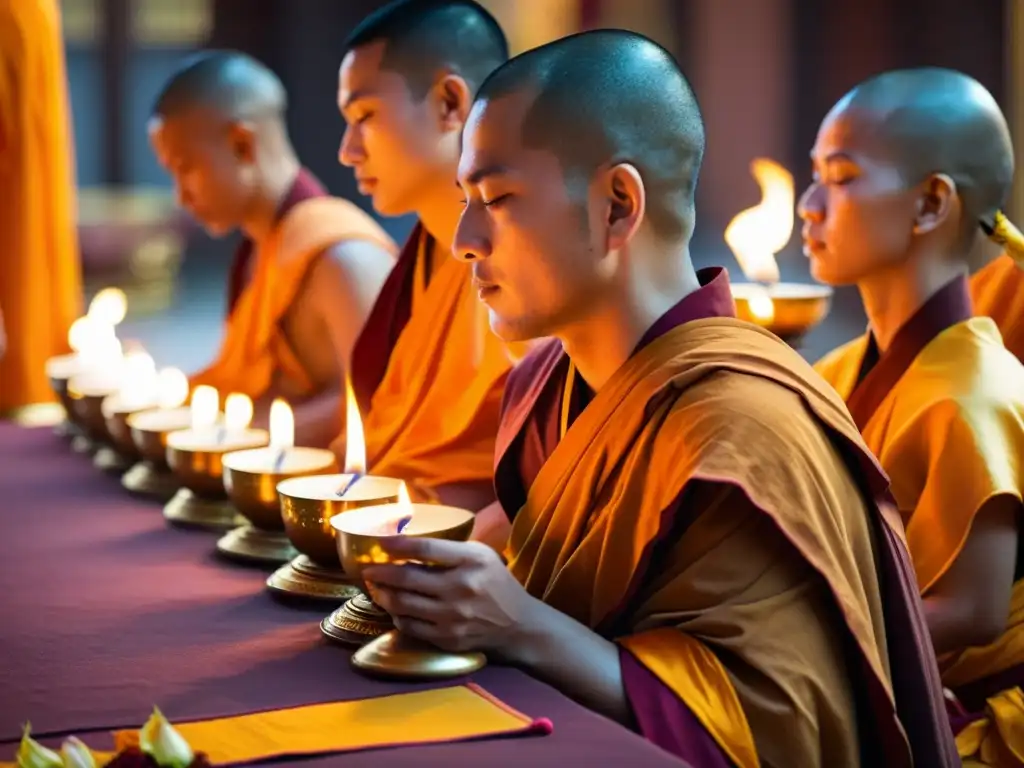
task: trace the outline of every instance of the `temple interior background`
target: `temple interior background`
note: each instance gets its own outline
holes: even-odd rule
[[[121,336],[141,339],[160,364],[195,369],[212,356],[218,342],[225,294],[224,280],[235,240],[213,241],[175,208],[172,189],[148,147],[145,122],[159,86],[187,55],[204,48],[236,48],[259,58],[279,73],[290,93],[289,129],[301,159],[333,192],[370,207],[357,193],[350,171],[336,162],[343,124],[334,104],[341,43],[355,23],[384,0],[63,0],[66,54],[74,123],[82,253],[87,295],[109,284],[123,287],[129,296],[129,313]],[[706,117],[708,145],[698,199],[698,226],[692,251],[697,265],[726,264],[735,280],[742,275],[722,236],[731,217],[758,202],[760,193],[748,167],[755,157],[768,157],[792,171],[797,197],[809,180],[808,154],[820,119],[842,94],[863,78],[893,67],[936,65],[961,69],[993,91],[1011,121],[1017,147],[1024,146],[1024,0],[706,0],[483,0],[503,23],[516,53],[581,28],[626,27],[653,37],[674,52],[693,83]],[[864,318],[852,288],[837,291],[830,317],[804,340],[802,351],[811,359],[862,330]],[[809,281],[796,224],[788,245],[777,256],[783,280]],[[1010,217],[1024,221],[1024,174],[1019,174]],[[412,227],[408,218],[381,221],[399,241]]]

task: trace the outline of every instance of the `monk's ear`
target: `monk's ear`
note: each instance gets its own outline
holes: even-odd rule
[[[467,119],[473,101],[471,91],[466,81],[460,76],[449,73],[443,77],[435,84],[432,93],[441,127],[445,131],[461,131]]]
[[[625,246],[634,236],[644,218],[646,207],[646,192],[642,178],[635,166],[627,163],[620,163],[609,168],[603,175],[602,194],[606,201],[608,236],[608,249],[614,250]]]
[[[922,235],[937,229],[947,221],[954,210],[957,197],[957,189],[956,182],[949,176],[945,174],[933,174],[924,182],[917,205],[917,214],[914,227],[915,234]]]
[[[239,163],[249,165],[255,163],[256,149],[255,126],[246,121],[231,123],[228,139],[230,150],[235,160]]]

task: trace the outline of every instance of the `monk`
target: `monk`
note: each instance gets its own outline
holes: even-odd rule
[[[1013,737],[1024,723],[1024,695],[1017,686],[1024,682],[1024,583],[1020,555],[1024,436],[1024,367],[1005,347],[993,320],[972,315],[966,274],[973,241],[983,228],[1012,247],[1022,239],[1000,211],[1010,189],[1014,162],[1008,127],[995,99],[976,81],[956,71],[927,68],[889,72],[863,83],[844,97],[823,120],[813,152],[814,180],[801,199],[805,246],[815,277],[829,284],[858,286],[869,320],[868,333],[827,355],[816,367],[844,398],[866,442],[891,477],[942,678],[977,723],[957,737],[961,756],[996,765],[1017,765],[1024,756],[1024,739]],[[1009,762],[997,757],[1004,751],[1018,756]]]
[[[396,538],[384,545],[392,557],[445,566],[431,570],[390,563],[366,568],[364,576],[401,631],[449,650],[476,649],[523,668],[697,766],[958,766],[934,662],[894,509],[886,502],[886,481],[837,395],[775,335],[736,319],[727,275],[723,269],[694,270],[688,249],[695,223],[694,194],[706,140],[693,90],[669,53],[641,35],[612,29],[582,33],[522,54],[494,73],[480,89],[467,123],[458,179],[468,201],[456,233],[455,252],[469,264],[495,333],[508,340],[551,336],[509,375],[496,456],[496,484],[506,539],[507,566],[487,544]]]
[[[82,312],[82,291],[77,231],[73,144],[58,0],[5,0],[0,3],[0,201],[0,302],[6,319],[7,349],[0,362],[0,419],[28,405],[54,400],[45,370],[46,359],[69,351],[67,336],[71,324]]]
[[[216,387],[223,397],[238,391],[257,401],[256,413],[265,419],[272,398],[283,397],[294,409],[297,445],[327,446],[339,428],[344,379],[355,341],[394,262],[394,244],[374,220],[350,202],[328,196],[321,184],[301,165],[290,142],[285,125],[286,94],[281,81],[267,68],[248,56],[233,52],[215,52],[188,63],[170,79],[155,103],[150,129],[151,144],[160,162],[174,180],[179,201],[213,236],[223,236],[239,228],[244,233],[230,275],[224,338],[214,363],[191,378],[192,385],[206,384]]]
[[[461,195],[455,183],[461,134],[476,87],[509,56],[505,36],[493,17],[477,3],[464,0],[399,0],[368,16],[349,36],[339,73],[338,106],[346,125],[339,151],[340,163],[352,168],[362,192],[372,197],[374,208],[383,215],[414,214],[419,218],[355,346],[352,362],[352,386],[363,418],[369,469],[375,475],[402,478],[416,500],[439,500],[476,511],[494,500],[492,459],[504,384],[510,366],[509,351],[491,332],[473,287],[469,267],[450,258],[449,248],[462,207]],[[341,461],[346,451],[344,431],[333,445]]]

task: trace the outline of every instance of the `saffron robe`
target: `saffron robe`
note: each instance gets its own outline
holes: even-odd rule
[[[1009,256],[1004,254],[991,262],[972,276],[969,284],[974,314],[992,318],[1000,330],[1005,347],[1019,359],[1024,361],[1024,270],[1017,266]]]
[[[901,328],[884,354],[879,355],[870,335],[862,336],[826,356],[815,367],[844,397],[868,444],[892,479],[891,488],[906,527],[907,541],[921,595],[925,597],[956,559],[983,504],[994,496],[1008,495],[1020,500],[1024,491],[1024,367],[1004,346],[994,321],[987,317],[972,318],[966,280],[960,277],[941,289]],[[955,711],[959,730],[968,722],[986,720],[986,701],[1000,696],[996,708],[1002,720],[998,732],[1011,733],[1024,724],[1024,699],[1015,687],[1024,683],[1024,581],[1019,564],[1007,628],[996,642],[983,648],[967,648],[939,659],[943,683],[952,689],[964,709]],[[962,757],[979,753],[985,722],[957,739]],[[1024,761],[1024,738],[1017,737],[1008,748],[1015,749]]]
[[[315,384],[301,364],[281,325],[300,293],[314,261],[328,248],[342,241],[357,239],[373,242],[390,251],[395,250],[392,241],[373,219],[349,201],[328,196],[308,171],[301,171],[291,190],[282,203],[276,227],[261,244],[243,241],[236,256],[229,279],[228,310],[223,341],[216,359],[208,368],[191,377],[192,387],[202,384],[213,386],[224,396],[233,392],[243,393],[255,400],[267,393],[275,381],[285,381],[288,391],[304,397],[316,394]]]
[[[557,341],[547,342],[524,360],[510,375],[496,457],[496,487],[513,524],[507,551],[509,568],[530,593],[620,644],[624,686],[640,732],[694,765],[958,765],[934,661],[893,509],[885,503],[886,481],[838,398],[791,349],[767,331],[729,317],[704,317],[677,325],[636,351],[578,415],[529,483],[519,473],[530,422],[546,424],[564,412],[545,392],[565,391],[569,362]]]
[[[410,493],[420,499],[481,507],[493,499],[493,455],[503,389],[511,363],[507,346],[491,332],[472,285],[470,268],[441,251],[423,227],[417,225],[388,278],[354,347],[351,371],[353,390],[363,416],[369,472],[402,479],[409,484]],[[337,453],[343,453],[344,432],[334,446]]]
[[[46,359],[69,351],[67,337],[70,326],[83,311],[78,239],[73,147],[59,9],[57,0],[6,0],[0,3],[0,201],[0,301],[6,329],[7,351],[0,361],[0,418],[24,406],[54,400],[45,371]]]

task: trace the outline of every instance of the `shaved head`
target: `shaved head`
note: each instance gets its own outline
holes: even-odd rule
[[[439,72],[446,71],[460,75],[474,91],[493,69],[509,58],[508,45],[501,27],[487,10],[473,0],[396,0],[366,17],[347,38],[344,47],[346,51],[383,41],[385,47],[380,68],[401,74],[414,98],[421,99],[433,85]]]
[[[282,120],[287,108],[286,90],[280,80],[270,69],[251,57],[238,52],[224,51],[207,53],[189,61],[171,77],[157,98],[153,110],[153,116],[160,119],[176,117],[197,108],[212,110],[233,121],[271,119]]]
[[[658,234],[668,240],[688,239],[694,226],[694,197],[705,145],[704,123],[693,90],[671,54],[645,36],[621,30],[597,30],[570,36],[521,54],[494,72],[482,85],[477,96],[477,102],[496,101],[512,94],[526,94],[533,100],[522,124],[522,143],[527,148],[549,151],[558,158],[570,188],[585,186],[596,170],[604,164],[628,163],[636,167],[643,180],[647,196],[647,216]]]
[[[1004,203],[1010,192],[1014,170],[1013,148],[1007,123],[994,97],[979,82],[960,72],[939,68],[921,68],[887,72],[861,84],[844,97],[830,113],[846,112],[858,115],[872,124],[873,138],[891,154],[892,161],[900,166],[909,184],[919,183],[932,174],[943,173],[951,177],[963,202],[966,218],[989,220]]]

